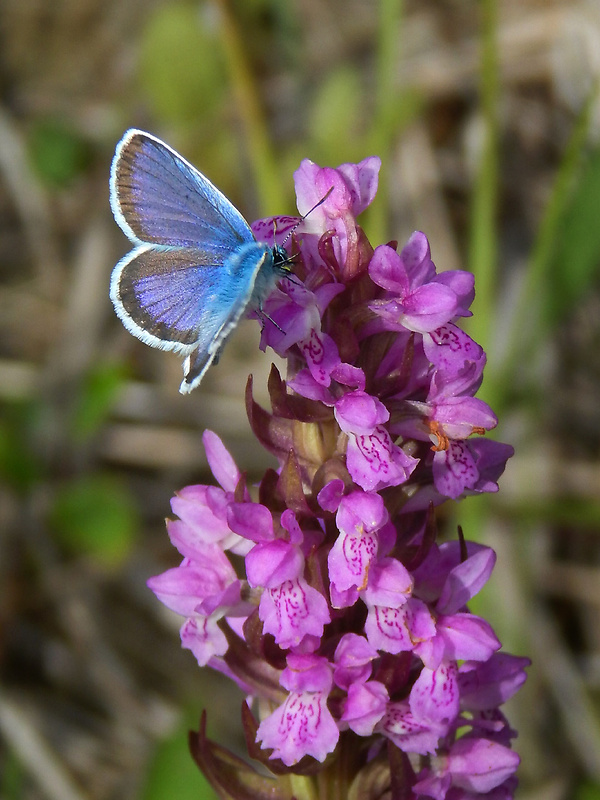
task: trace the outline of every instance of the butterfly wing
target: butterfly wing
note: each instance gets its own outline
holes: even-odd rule
[[[221,192],[196,169],[163,142],[147,133],[132,129],[125,134],[117,147],[111,170],[110,191],[111,208],[118,223],[136,247],[115,266],[111,280],[110,295],[118,316],[129,331],[147,344],[166,350],[173,350],[186,356],[181,392],[192,391],[218,354],[227,336],[234,328],[252,297],[255,281],[263,266],[272,272],[272,258],[268,247],[257,243],[246,221]]]
[[[110,186],[110,202],[115,219],[128,238],[136,244],[144,243],[175,247],[200,247],[224,256],[242,244],[255,240],[246,221],[230,202],[208,179],[165,143],[145,132],[132,129],[126,132],[117,146],[111,169]]]

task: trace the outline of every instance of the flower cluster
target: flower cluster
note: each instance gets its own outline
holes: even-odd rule
[[[436,272],[426,235],[417,231],[399,252],[394,242],[373,249],[355,219],[375,197],[380,161],[376,158],[327,170],[305,160],[295,175],[300,215],[322,201],[307,217],[258,221],[253,227],[258,240],[283,242],[293,228],[295,277],[282,281],[258,313],[263,319],[262,342],[288,361],[285,381],[273,366],[269,381],[271,413],[254,402],[250,378],[245,396],[249,421],[259,441],[277,458],[278,467],[267,471],[256,490],[249,486],[220,439],[212,431],[203,434],[207,458],[219,486],[188,486],[171,503],[176,519],[167,523],[170,539],[183,557],[181,565],[148,581],[159,600],[185,618],[180,637],[199,662],[228,674],[249,697],[242,716],[250,753],[279,775],[314,773],[343,758],[346,785],[366,799],[401,780],[413,797],[439,800],[504,799],[513,797],[518,757],[510,747],[514,733],[499,708],[523,683],[528,660],[499,652],[500,643],[487,621],[469,612],[467,604],[489,578],[496,558],[492,549],[461,539],[438,542],[434,508],[446,499],[495,490],[512,447],[482,437],[498,422],[490,407],[474,396],[481,382],[486,354],[455,322],[468,314],[474,291],[472,275],[464,271]],[[193,754],[223,796],[238,797],[248,766],[234,767],[202,732],[193,739]]]

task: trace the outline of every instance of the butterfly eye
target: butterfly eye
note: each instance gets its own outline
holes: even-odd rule
[[[273,268],[275,271],[284,275],[291,273],[291,264],[294,256],[289,256],[285,248],[281,246],[277,245],[272,248]]]

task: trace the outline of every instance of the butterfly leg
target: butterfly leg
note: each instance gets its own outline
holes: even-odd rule
[[[286,333],[276,321],[269,315],[264,311],[261,303],[256,311],[261,321],[261,330],[263,329],[267,320],[269,320],[280,332],[284,334]]]

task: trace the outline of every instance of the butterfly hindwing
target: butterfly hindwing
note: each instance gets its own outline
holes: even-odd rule
[[[226,262],[210,263],[204,252],[193,248],[161,249],[146,245],[136,248],[116,265],[111,284],[111,298],[119,316],[130,331],[148,344],[163,349],[186,353],[198,347],[204,348],[231,317],[240,318],[251,297],[256,275],[270,255],[269,249],[255,243],[244,248],[241,255],[230,255]],[[234,268],[241,257],[246,261],[245,269]]]

